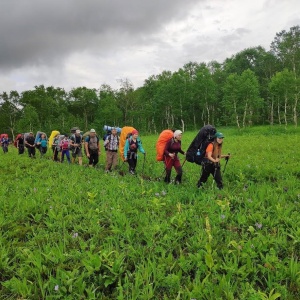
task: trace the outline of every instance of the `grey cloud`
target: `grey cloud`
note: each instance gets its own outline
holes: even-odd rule
[[[28,65],[52,65],[61,61],[72,53],[76,53],[90,49],[101,53],[129,45],[141,43],[147,43],[147,36],[159,31],[165,23],[183,18],[193,5],[200,1],[194,0],[185,0],[183,6],[181,0],[154,0],[150,1],[134,0],[115,0],[97,1],[87,0],[83,1],[59,0],[46,1],[40,0],[5,0],[1,2],[0,35],[1,44],[0,51],[0,68],[22,67]]]

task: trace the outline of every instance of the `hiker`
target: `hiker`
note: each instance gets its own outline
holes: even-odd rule
[[[60,145],[61,153],[61,158],[60,160],[62,164],[64,160],[64,155],[66,155],[68,163],[70,164],[71,163],[70,158],[70,154],[69,150],[70,146],[70,139],[68,138],[68,134],[65,134],[64,138],[61,141],[59,145]]]
[[[78,128],[75,132],[75,134],[71,136],[71,140],[72,156],[72,163],[75,163],[76,157],[78,157],[78,161],[79,165],[82,165],[82,137],[81,132]]]
[[[96,132],[95,129],[91,129],[90,132],[90,134],[86,137],[85,142],[85,148],[86,154],[89,160],[89,167],[95,167],[99,160],[100,150],[99,142],[99,138],[96,136]]]
[[[2,140],[1,138],[1,143],[4,154],[8,152],[8,149],[9,139],[7,135],[3,135]]]
[[[40,152],[42,158],[47,151],[47,141],[46,136],[45,134],[41,134],[41,136],[38,140],[36,144],[37,145],[40,147],[38,148]]]
[[[24,134],[22,133],[20,134],[19,135],[16,140],[16,146],[18,150],[18,153],[19,155],[24,153]]]
[[[136,173],[135,171],[137,164],[137,152],[138,150],[145,155],[146,153],[142,146],[141,140],[139,139],[138,135],[139,135],[138,131],[134,129],[131,133],[130,137],[126,139],[126,141],[124,149],[124,155],[125,161],[127,161],[129,165],[129,173],[133,175],[137,174]]]
[[[60,147],[59,134],[58,134],[54,137],[52,145],[53,156],[53,160],[56,162],[59,162],[58,156],[59,150],[60,152]]]
[[[222,147],[224,136],[221,132],[216,132],[213,142],[209,143],[206,149],[206,152],[205,157],[202,164],[202,173],[197,185],[198,189],[199,187],[200,189],[207,180],[210,174],[212,175],[217,185],[217,186],[220,190],[223,189],[223,185],[221,173],[220,163],[220,159],[223,158],[228,158],[231,156],[229,155],[222,155]]]
[[[29,157],[31,158],[35,158],[35,149],[36,145],[35,142],[35,138],[33,134],[33,132],[29,132],[29,133],[26,139],[25,140],[25,145],[27,148]]]
[[[178,130],[176,130],[173,135],[173,136],[166,144],[164,152],[164,158],[166,174],[164,181],[164,182],[169,183],[170,183],[171,179],[170,181],[172,167],[174,167],[177,173],[176,177],[175,178],[175,184],[180,184],[182,180],[182,167],[180,161],[178,157],[178,152],[179,152],[184,155],[186,154],[181,148],[182,131]]]
[[[118,153],[117,153],[119,145],[119,138],[117,134],[117,129],[114,127],[112,127],[111,132],[111,134],[107,136],[104,142],[104,146],[106,150],[106,165],[105,170],[107,173],[112,171],[112,169],[115,169],[118,164]]]

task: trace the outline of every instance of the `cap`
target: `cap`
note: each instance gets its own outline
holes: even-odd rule
[[[224,138],[224,137],[223,133],[220,132],[216,132],[215,137],[218,138]]]
[[[76,134],[80,134],[82,132],[79,130],[80,129],[76,130]]]
[[[182,132],[181,130],[176,130],[174,133],[174,138],[175,138],[183,133]]]
[[[140,134],[139,133],[135,128],[132,132],[132,135],[136,134]]]
[[[96,132],[95,129],[91,129],[90,132],[91,133],[95,133]]]

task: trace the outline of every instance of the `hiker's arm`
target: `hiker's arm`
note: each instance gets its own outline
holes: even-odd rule
[[[88,148],[88,142],[85,142],[85,148],[87,157],[89,157],[90,156]]]
[[[100,146],[100,143],[98,141],[97,145],[98,149],[99,156],[101,152]]]
[[[127,157],[129,149],[129,144],[128,140],[126,140],[124,148],[124,153],[123,153],[125,161],[127,161]]]

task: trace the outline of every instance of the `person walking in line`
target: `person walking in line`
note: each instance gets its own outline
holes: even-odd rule
[[[89,160],[89,167],[95,167],[99,161],[100,151],[99,139],[94,128],[90,130],[90,135],[87,136],[85,140],[85,146],[86,154]]]
[[[41,136],[37,142],[37,145],[39,146],[39,150],[42,158],[44,155],[45,153],[46,155],[47,149],[47,141],[46,136],[45,134],[41,134]]]
[[[24,138],[24,134],[22,133],[17,137],[16,142],[16,146],[18,150],[18,154],[23,154],[24,152],[24,146],[25,148],[24,143],[25,143]]]
[[[27,148],[29,157],[31,158],[35,158],[35,149],[36,145],[35,142],[35,138],[33,134],[33,132],[29,132],[29,134],[25,140],[25,145]]]
[[[1,142],[2,148],[5,155],[8,151],[9,140],[8,135],[3,135],[3,136],[0,142]]]
[[[117,129],[114,127],[112,127],[111,132],[106,138],[104,142],[104,146],[106,150],[106,164],[105,171],[107,172],[111,172],[113,168],[114,170],[118,164],[118,155],[119,141],[119,137],[117,134]]]
[[[129,165],[129,173],[133,175],[137,174],[136,173],[137,159],[138,157],[137,152],[138,150],[145,155],[147,154],[142,146],[142,143],[139,137],[139,134],[137,130],[133,130],[130,137],[128,138],[127,138],[124,149],[124,155],[125,161],[127,161]]]
[[[78,129],[77,129],[74,135],[71,136],[71,140],[72,158],[72,163],[75,163],[76,157],[78,157],[78,161],[79,165],[82,165],[82,138],[81,131]]]
[[[180,184],[182,180],[182,172],[183,174],[182,167],[180,161],[178,157],[178,152],[184,155],[185,155],[185,153],[181,148],[182,131],[178,130],[176,130],[173,135],[173,139],[172,137],[166,144],[164,152],[164,158],[166,174],[164,181],[169,184],[171,180],[171,175],[172,167],[174,167],[177,173],[176,177],[175,178],[175,184]]]
[[[70,164],[71,163],[70,158],[70,154],[69,150],[70,146],[70,139],[68,138],[68,134],[65,134],[64,138],[62,139],[60,143],[61,155],[61,162],[62,164],[64,160],[64,156],[66,155],[68,163]]]
[[[53,157],[53,161],[58,162],[59,162],[58,153],[59,155],[60,147],[59,134],[58,134],[54,137],[52,145]]]
[[[222,132],[217,132],[214,137],[214,141],[213,142],[208,144],[206,151],[205,157],[202,166],[202,173],[197,185],[198,188],[201,188],[207,180],[211,173],[217,185],[217,186],[220,190],[223,189],[223,185],[221,171],[220,162],[221,158],[225,158],[229,159],[230,155],[222,155],[222,148],[224,136]]]

